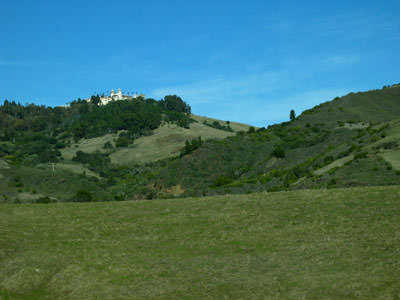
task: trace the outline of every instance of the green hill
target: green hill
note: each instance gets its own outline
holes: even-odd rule
[[[244,195],[167,200],[90,203],[73,203],[38,205],[0,205],[0,299],[253,299],[396,299],[399,293],[400,279],[400,242],[398,233],[400,208],[399,186],[324,190],[312,190]]]
[[[386,122],[398,118],[400,113],[400,84],[378,90],[374,90],[366,92],[349,93],[348,95],[341,97],[337,97],[331,101],[323,103],[311,109],[305,111],[296,122],[298,124],[316,124],[321,122],[330,127],[339,126],[344,122],[346,124],[353,124],[353,125],[362,123],[366,125],[379,122]]]
[[[238,134],[220,141],[208,141],[196,150],[180,158],[153,164],[135,171],[137,175],[134,180],[127,179],[126,193],[136,197],[169,197],[174,190],[173,195],[194,196],[265,191],[311,188],[324,188],[373,185],[400,184],[399,161],[398,151],[400,143],[400,86],[393,86],[388,88],[360,93],[353,93],[322,104],[306,111],[294,120],[244,133]]]
[[[0,156],[11,168],[0,171],[1,177],[2,201],[45,201],[47,196],[62,201],[111,200],[144,199],[243,193],[286,190],[400,184],[400,85],[394,85],[378,90],[354,93],[321,104],[304,112],[290,121],[262,128],[256,128],[232,122],[216,120],[191,114],[190,106],[177,96],[167,96],[159,101],[152,99],[140,99],[129,101],[119,101],[100,107],[92,103],[77,101],[68,108],[48,108],[29,105],[25,106],[8,102],[0,107]],[[90,195],[79,200],[77,192]]]
[[[7,164],[7,168],[2,170],[0,165],[0,201],[7,202],[13,201],[20,202],[47,201],[46,196],[61,201],[71,201],[79,190],[89,190],[95,200],[106,200],[122,197],[117,183],[124,184],[119,178],[129,174],[133,166],[179,156],[186,143],[200,138],[204,141],[211,139],[222,139],[233,135],[240,130],[248,130],[248,125],[196,116],[190,113],[190,106],[177,96],[167,96],[161,100],[139,98],[127,101],[115,101],[103,106],[81,100],[73,101],[69,107],[58,107],[54,108],[34,105],[23,105],[13,102],[5,101],[0,108],[0,159],[3,164]]]

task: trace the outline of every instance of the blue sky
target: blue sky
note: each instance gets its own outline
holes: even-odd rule
[[[147,97],[159,99],[168,94],[177,94],[190,104],[194,113],[231,121],[236,121],[262,126],[287,120],[291,108],[298,112],[351,91],[369,90],[400,82],[400,1],[242,1],[82,1],[0,0],[0,101],[5,99],[54,106],[64,104],[74,99],[88,97],[95,92],[100,93],[120,88],[124,91],[145,93]]]

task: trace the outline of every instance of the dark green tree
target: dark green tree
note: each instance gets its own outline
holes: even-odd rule
[[[290,112],[290,119],[291,121],[295,120],[296,116],[295,111],[292,109]]]
[[[92,96],[91,97],[91,103],[94,103],[92,104],[97,105],[101,102],[100,97],[99,95],[94,95]]]

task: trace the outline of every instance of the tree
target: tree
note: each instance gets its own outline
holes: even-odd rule
[[[160,103],[165,109],[178,112],[182,112],[190,114],[191,112],[191,107],[178,96],[176,95],[166,95],[163,100],[160,101]]]
[[[182,150],[181,155],[182,156],[188,154],[189,154],[200,147],[202,147],[201,146],[203,142],[200,136],[196,139],[194,139],[190,142],[189,140],[186,140],[184,149]]]
[[[290,119],[291,121],[295,120],[296,116],[295,111],[292,109],[290,112]]]
[[[91,98],[91,102],[95,105],[99,105],[97,104],[101,103],[101,100],[99,95],[92,95]]]

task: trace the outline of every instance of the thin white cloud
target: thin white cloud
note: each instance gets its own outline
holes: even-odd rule
[[[334,69],[358,63],[362,60],[362,56],[354,54],[349,56],[343,55],[334,55],[315,61],[311,64],[306,60],[286,64],[282,69],[274,71],[257,72],[245,74],[241,76],[219,77],[197,81],[188,84],[172,86],[156,89],[150,92],[149,96],[158,99],[169,94],[177,94],[192,106],[194,112],[212,117],[252,124],[258,126],[265,126],[272,123],[287,120],[290,109],[294,109],[299,113],[318,104],[351,91],[341,88],[328,89],[307,83],[313,82],[323,72],[329,72]]]
[[[369,38],[375,36],[387,35],[390,37],[393,33],[398,31],[400,24],[399,20],[388,15],[380,14],[371,15],[362,13],[357,11],[338,14],[331,16],[316,16],[305,19],[288,18],[281,16],[267,20],[267,25],[265,26],[268,31],[273,31],[282,34],[307,34],[313,36],[337,38],[345,40],[356,40]]]
[[[274,98],[267,102],[260,104],[254,110],[250,107],[246,114],[247,120],[242,120],[245,122],[250,122],[259,126],[265,126],[270,124],[289,120],[289,113],[291,109],[294,109],[297,115],[301,114],[305,110],[309,109],[323,102],[329,101],[338,96],[346,95],[350,90],[348,89],[317,89],[294,94],[282,99],[278,99]]]
[[[30,65],[30,64],[25,62],[9,61],[0,61],[0,68],[1,66],[10,67],[25,67]]]
[[[334,55],[325,59],[324,63],[328,66],[333,67],[340,67],[352,65],[356,64],[362,61],[363,57],[360,55],[353,54],[351,55]]]
[[[169,94],[177,94],[188,100],[191,103],[197,104],[219,102],[224,101],[231,101],[235,98],[239,97],[270,92],[279,88],[284,77],[284,74],[277,72],[265,72],[263,73],[248,74],[242,77],[232,78],[226,78],[220,77],[212,79],[208,79],[181,86],[161,88],[153,90],[149,95],[155,98],[159,98]]]

